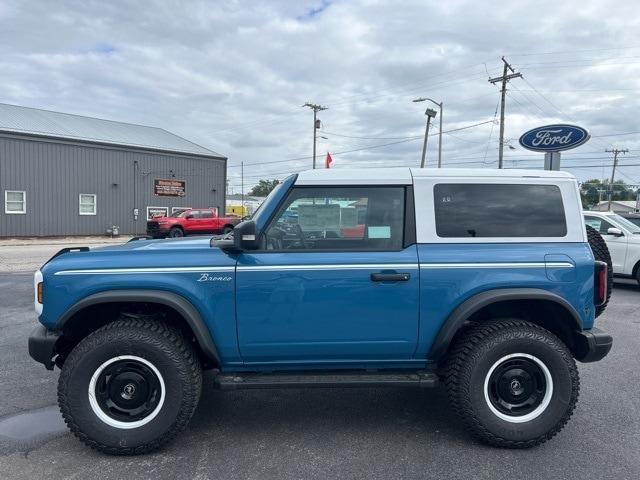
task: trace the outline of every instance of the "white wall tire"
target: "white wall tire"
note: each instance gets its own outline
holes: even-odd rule
[[[506,448],[529,448],[545,442],[562,430],[574,411],[579,392],[579,378],[576,364],[567,346],[551,332],[533,323],[518,319],[500,319],[480,323],[470,328],[458,338],[448,355],[446,384],[451,406],[461,418],[469,432],[483,443]],[[524,377],[520,369],[526,372],[530,377]]]
[[[122,429],[131,429],[138,428],[150,422],[156,417],[163,407],[166,395],[166,389],[163,377],[156,367],[150,362],[144,358],[132,355],[124,355],[109,359],[97,368],[89,382],[88,393],[88,397],[91,408],[97,417],[106,424],[112,427]],[[117,420],[108,414],[100,405],[97,399],[96,391],[97,381],[108,366],[123,360],[135,361],[147,366],[156,376],[160,385],[160,397],[158,403],[150,413],[146,415],[142,419],[134,421],[123,421]]]
[[[513,353],[503,357],[494,363],[485,376],[484,389],[485,400],[489,408],[498,418],[511,423],[523,423],[533,420],[542,414],[548,406],[551,400],[553,393],[553,380],[550,372],[546,365],[539,359],[532,355],[524,353]],[[515,358],[524,358],[536,363],[543,373],[545,381],[545,390],[544,395],[539,405],[532,411],[523,415],[516,416],[506,414],[496,408],[490,398],[490,394],[489,383],[492,376],[497,367],[505,362]]]
[[[65,423],[81,441],[93,448],[109,454],[126,455],[139,454],[157,450],[170,441],[187,426],[198,404],[202,385],[202,370],[196,352],[177,329],[156,321],[135,319],[121,319],[108,324],[84,338],[70,353],[64,362],[58,385],[58,401]]]

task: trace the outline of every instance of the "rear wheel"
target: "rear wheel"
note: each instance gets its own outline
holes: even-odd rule
[[[184,235],[184,233],[182,229],[178,227],[174,227],[170,229],[169,233],[169,237],[172,238],[176,238],[183,237]]]
[[[605,241],[596,229],[586,224],[586,227],[588,242],[596,260],[602,261],[606,263],[608,267],[607,274],[608,275],[607,282],[606,300],[603,305],[596,307],[595,316],[598,317],[604,310],[609,301],[612,292],[613,282],[613,269],[611,256]],[[640,274],[637,278],[640,284]]]
[[[78,438],[91,447],[110,454],[137,454],[154,450],[165,444],[186,427],[198,403],[202,379],[201,368],[195,353],[179,332],[163,324],[150,321],[127,319],[111,323],[91,334],[76,346],[65,362],[59,379],[58,400],[63,417],[69,428]]]
[[[484,442],[496,446],[514,448],[528,448],[542,443],[556,435],[566,424],[576,406],[579,390],[579,379],[576,365],[569,350],[555,335],[532,323],[515,319],[503,319],[474,326],[460,337],[451,351],[448,362],[446,384],[451,403],[472,435]]]

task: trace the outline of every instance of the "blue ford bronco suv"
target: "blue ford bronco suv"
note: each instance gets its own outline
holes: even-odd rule
[[[162,447],[188,425],[200,398],[203,370],[209,370],[220,389],[337,386],[446,386],[451,404],[473,436],[494,446],[521,448],[537,445],[556,435],[571,417],[579,395],[579,376],[575,361],[600,361],[611,350],[612,338],[593,324],[610,295],[608,253],[602,239],[585,229],[577,181],[568,173],[512,170],[374,168],[307,171],[287,178],[272,192],[252,218],[236,226],[231,237],[131,241],[115,247],[63,249],[35,273],[35,307],[40,324],[29,339],[29,354],[48,368],[59,367],[58,401],[64,420],[75,435],[91,447],[111,454],[136,454]]]

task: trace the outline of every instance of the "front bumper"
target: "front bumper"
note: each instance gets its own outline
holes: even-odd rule
[[[52,370],[55,362],[52,360],[56,354],[55,347],[60,335],[49,330],[44,325],[38,325],[32,332],[28,340],[28,347],[30,356],[35,360],[43,364],[48,370]]]
[[[165,236],[169,232],[171,225],[161,225],[157,222],[151,221],[147,223],[146,233],[150,236],[155,237]]]
[[[591,328],[593,329],[576,332],[575,338],[574,353],[575,358],[580,361],[586,363],[598,361],[605,357],[611,351],[613,338],[605,332],[597,328]]]

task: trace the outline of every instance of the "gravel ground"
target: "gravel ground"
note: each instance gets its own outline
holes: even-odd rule
[[[393,479],[397,478],[480,479],[640,479],[640,356],[640,290],[633,284],[617,286],[599,326],[615,335],[612,353],[600,363],[580,364],[581,388],[579,405],[567,427],[554,439],[535,449],[518,451],[489,448],[470,439],[448,407],[444,389],[308,389],[223,392],[212,389],[211,377],[207,377],[200,405],[188,429],[163,451],[139,457],[110,457],[88,449],[65,430],[55,406],[57,371],[49,372],[28,357],[25,340],[35,323],[31,302],[31,276],[14,274],[0,276],[0,473],[2,479],[61,479],[65,478],[122,479],[218,478],[223,479]]]

